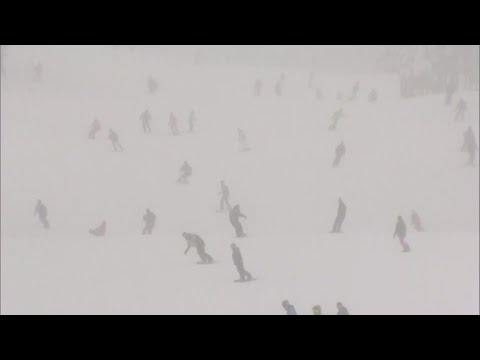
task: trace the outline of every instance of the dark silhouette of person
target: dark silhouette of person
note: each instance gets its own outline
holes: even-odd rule
[[[38,214],[40,222],[41,222],[45,229],[49,229],[50,227],[49,223],[47,219],[47,209],[46,207],[41,200],[38,200],[35,209],[34,216],[36,216]]]
[[[151,133],[151,130],[150,123],[152,119],[152,116],[148,109],[141,114],[140,119],[142,123],[142,126],[144,133]]]
[[[282,300],[282,306],[286,311],[286,315],[297,315],[297,313],[295,307],[291,304],[290,304],[288,300],[284,300],[283,302]]]
[[[89,130],[88,138],[93,139],[95,139],[96,134],[101,128],[100,123],[98,119],[99,118],[95,118],[93,122],[90,127],[90,132]]]
[[[335,158],[333,162],[332,167],[337,167],[342,159],[346,152],[346,150],[344,142],[343,141],[336,147],[335,152]]]
[[[359,88],[359,81],[357,81],[354,85],[352,89],[352,94],[350,98],[350,100],[355,100],[358,94]]]
[[[349,313],[347,309],[341,302],[337,302],[337,308],[338,310],[337,315],[349,315]]]
[[[257,98],[258,97],[261,95],[262,85],[262,81],[258,78],[257,78],[254,84],[254,94]]]
[[[91,229],[90,228],[89,233],[95,236],[104,236],[106,233],[106,221],[103,221],[100,226],[96,227],[98,228]]]
[[[237,204],[230,210],[229,215],[230,221],[233,226],[235,229],[236,237],[240,238],[241,237],[245,237],[245,234],[242,226],[239,220],[242,217],[246,219],[247,217],[243,214],[241,213],[239,205]]]
[[[149,77],[147,80],[147,87],[150,94],[152,94],[156,92],[158,88],[158,83],[154,77],[150,76]]]
[[[192,133],[194,132],[194,127],[195,123],[197,120],[194,110],[193,109],[190,113],[189,118],[189,132]]]
[[[142,232],[143,235],[148,234],[148,235],[152,234],[153,229],[155,225],[156,217],[156,215],[151,211],[147,207],[146,212],[143,217],[145,224],[144,228]]]
[[[461,149],[461,151],[467,151],[469,155],[469,157],[467,165],[469,165],[473,166],[475,161],[475,154],[478,150],[478,147],[476,142],[475,135],[471,126],[470,125],[464,133],[464,143]]]
[[[197,249],[197,253],[203,263],[213,263],[213,259],[210,255],[205,252],[205,244],[203,240],[199,235],[191,233],[187,233],[185,231],[182,235],[185,239],[187,242],[187,247],[184,253],[186,255],[191,247],[195,247]]]
[[[337,214],[332,228],[331,233],[341,233],[341,228],[346,215],[346,206],[340,197],[339,199],[338,197],[338,203]]]
[[[170,113],[169,125],[173,135],[176,136],[180,135],[180,133],[178,129],[178,120],[176,116],[172,113]]]
[[[332,120],[332,122],[328,129],[331,131],[336,130],[337,124],[339,120],[343,117],[344,117],[343,108],[340,108],[336,111],[335,111],[331,118]]]
[[[241,151],[244,151],[248,149],[247,141],[245,132],[241,129],[237,129],[239,145],[240,145]]]
[[[252,276],[249,272],[245,270],[243,260],[242,254],[241,254],[240,250],[236,244],[231,244],[233,262],[238,272],[240,277],[239,281],[241,281],[252,280]]]
[[[467,109],[467,104],[466,102],[462,97],[457,104],[455,108],[455,116],[454,121],[458,122],[464,120],[464,116]]]
[[[377,91],[374,89],[373,88],[369,94],[368,98],[369,102],[373,102],[377,101],[378,97]]]
[[[322,313],[320,305],[316,305],[312,308],[313,314],[314,315],[322,315]]]
[[[188,183],[188,180],[189,178],[192,174],[192,169],[190,165],[189,165],[187,161],[186,160],[180,169],[180,176],[177,181],[177,182],[182,183]]]
[[[114,150],[115,151],[124,151],[123,147],[120,143],[119,141],[119,137],[117,133],[111,129],[109,129],[109,135],[108,137],[109,139],[112,143]]]
[[[402,217],[398,216],[396,225],[393,237],[394,239],[397,235],[398,237],[401,245],[403,249],[403,252],[409,252],[410,248],[408,244],[405,240],[406,234],[406,225]]]
[[[225,183],[223,179],[220,184],[221,186],[221,191],[217,194],[221,195],[219,212],[224,210],[224,206],[225,204],[227,208],[230,212],[231,207],[229,201],[229,189]]]
[[[417,211],[412,210],[411,215],[411,221],[412,225],[417,232],[423,232],[424,230],[422,224],[422,222],[420,216],[415,212]]]

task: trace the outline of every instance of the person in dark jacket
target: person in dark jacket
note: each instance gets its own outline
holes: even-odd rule
[[[40,221],[44,227],[45,229],[49,229],[50,227],[49,223],[47,219],[47,209],[46,207],[41,200],[38,200],[38,201],[35,208],[34,216],[36,216],[38,214]]]
[[[231,207],[229,201],[229,189],[226,185],[224,181],[222,180],[220,184],[221,184],[221,191],[217,194],[221,195],[219,212],[224,210],[224,203],[229,211],[230,211]]]
[[[111,129],[109,129],[109,136],[108,138],[112,143],[114,150],[115,151],[124,151],[123,147],[122,146],[119,142],[119,137],[117,133]]]
[[[197,251],[197,253],[203,263],[213,263],[213,259],[210,255],[205,252],[205,244],[202,238],[198,235],[197,234],[189,233],[184,232],[182,235],[185,239],[187,242],[187,247],[184,253],[186,255],[191,247],[195,247]]]
[[[241,237],[245,237],[245,234],[242,226],[239,220],[242,217],[246,219],[247,217],[243,214],[241,213],[239,205],[237,203],[230,211],[229,215],[230,221],[234,228],[235,228],[236,236],[240,238]]]
[[[337,315],[349,315],[349,313],[348,311],[341,302],[337,302],[337,308],[338,310]]]
[[[397,235],[398,237],[401,245],[403,249],[403,252],[409,252],[410,248],[408,244],[405,240],[406,234],[406,225],[402,217],[398,216],[396,225],[393,237],[394,239]]]
[[[284,300],[282,303],[282,307],[286,310],[286,315],[297,315],[297,314],[296,310],[294,306],[290,304],[288,300]]]
[[[104,236],[106,233],[106,221],[103,221],[100,226],[96,227],[98,228],[91,229],[90,228],[89,233],[95,236]]]
[[[240,250],[237,245],[233,244],[231,244],[233,262],[240,276],[239,282],[240,281],[252,280],[252,277],[250,273],[246,271],[244,267],[243,260]]]
[[[454,121],[463,121],[466,109],[467,109],[467,104],[466,102],[462,97],[457,104],[455,108],[455,116]]]
[[[411,221],[412,225],[417,232],[422,232],[424,231],[420,217],[414,210],[412,210],[411,215]]]
[[[140,119],[142,123],[142,127],[144,132],[147,133],[151,133],[151,130],[150,123],[152,119],[152,116],[148,109],[141,114]]]
[[[188,183],[188,180],[189,178],[192,174],[192,168],[186,160],[180,169],[180,176],[177,181],[180,183]]]
[[[145,222],[145,226],[142,232],[143,235],[148,234],[148,235],[152,234],[153,229],[155,224],[156,219],[156,215],[151,211],[147,207],[145,215],[144,214],[143,219]]]
[[[467,165],[472,165],[473,167],[475,160],[475,154],[478,150],[478,147],[476,143],[475,135],[473,131],[471,126],[469,126],[467,130],[464,133],[464,143],[461,149],[461,151],[467,151],[469,155],[469,159]]]
[[[344,220],[346,216],[346,206],[344,202],[343,202],[341,198],[338,198],[338,203],[337,214],[332,228],[331,233],[341,233],[341,228]]]
[[[346,150],[344,142],[343,141],[336,147],[335,152],[335,158],[333,162],[332,167],[337,167],[342,159],[346,152]]]

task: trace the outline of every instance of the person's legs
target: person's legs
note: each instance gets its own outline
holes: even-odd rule
[[[403,252],[409,252],[410,250],[409,245],[406,243],[404,235],[403,237],[400,237],[400,242],[402,246],[403,250]]]
[[[117,140],[117,144],[120,150],[120,151],[124,151],[123,147]]]
[[[44,228],[48,229],[49,228],[49,224],[47,219],[45,218],[47,217],[40,217],[41,222],[44,227]]]
[[[118,151],[117,145],[115,141],[112,141],[112,144],[114,148],[114,151]]]
[[[343,231],[341,230],[343,222],[345,218],[343,217],[339,219],[337,228],[337,232],[341,233],[339,232]]]
[[[237,270],[240,276],[240,280],[245,280],[245,271],[243,267],[243,265],[236,265]]]
[[[334,233],[338,232],[338,225],[339,219],[340,218],[336,217],[332,228],[331,232]]]

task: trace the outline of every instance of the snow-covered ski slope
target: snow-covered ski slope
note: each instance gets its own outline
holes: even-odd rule
[[[319,304],[324,314],[336,314],[336,301],[341,301],[352,314],[479,314],[479,168],[466,166],[467,154],[459,151],[468,124],[479,134],[479,92],[455,94],[454,103],[463,95],[469,105],[464,123],[453,123],[453,108],[444,107],[442,95],[400,101],[395,78],[385,75],[354,75],[316,74],[316,82],[326,98],[317,102],[314,91],[308,88],[308,72],[304,69],[193,65],[160,59],[150,54],[120,50],[116,58],[110,49],[79,47],[60,48],[12,47],[6,60],[7,78],[2,79],[1,106],[1,285],[2,314],[284,314],[280,303],[287,298],[301,314],[311,314],[313,305]],[[236,240],[227,213],[217,213],[221,179],[230,187],[232,204],[238,203],[248,219],[241,219],[248,237]],[[184,257],[186,243],[181,234],[185,231],[200,234],[216,264],[200,266],[194,248]],[[234,284],[238,276],[232,262],[230,245],[233,241],[241,248],[246,268],[258,281]],[[412,253],[403,254],[398,240],[392,238],[397,216],[405,217]],[[340,195],[348,207],[342,235],[329,234]],[[33,214],[37,198],[47,204],[51,229],[46,232]],[[158,215],[152,236],[142,236],[142,217],[147,207]],[[189,185],[175,184],[179,168],[186,159],[194,170]],[[355,80],[360,80],[359,98],[353,102],[335,100],[338,90],[348,95]],[[147,107],[153,115],[152,135],[143,135],[139,116]],[[335,147],[343,139],[348,151],[339,168],[331,169]],[[109,127],[117,131],[126,152],[115,152],[107,139]],[[179,116],[182,136],[171,136],[167,123],[170,111]],[[335,132],[328,131],[331,114],[342,105],[347,116],[340,121]],[[409,222],[412,208],[420,214],[427,232],[416,233]],[[35,61],[44,62],[44,82],[35,85],[31,80]],[[238,152],[237,127],[245,130],[251,151]],[[274,84],[283,72],[286,77],[285,95],[280,98],[274,97]],[[96,116],[103,126],[95,141],[87,138],[88,128]],[[107,235],[103,238],[90,237],[88,229],[98,225],[107,220]],[[186,134],[189,110],[194,109],[198,118],[196,134]],[[147,93],[146,81],[149,74],[157,78],[160,90],[152,95]],[[259,76],[264,84],[260,98],[253,97],[253,82]],[[367,102],[367,93],[375,86],[380,100],[373,104]]]

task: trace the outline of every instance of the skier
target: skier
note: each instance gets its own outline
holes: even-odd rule
[[[179,135],[178,124],[178,120],[174,114],[173,115],[173,111],[170,115],[169,125],[173,135],[175,136]]]
[[[111,129],[109,129],[109,135],[108,139],[111,140],[114,150],[115,151],[124,151],[123,147],[122,146],[119,142],[119,137],[117,133]]]
[[[352,94],[349,100],[351,100],[351,101],[356,99],[359,89],[359,81],[357,81],[354,85],[352,89]]]
[[[156,80],[156,79],[151,76],[150,75],[147,81],[147,87],[150,94],[151,94],[155,93],[158,88],[158,84]]]
[[[378,99],[378,95],[376,90],[374,89],[373,88],[369,94],[368,99],[369,102],[374,102]]]
[[[245,132],[241,129],[237,129],[239,145],[240,145],[240,151],[244,151],[248,150],[248,148],[246,136]]]
[[[185,239],[187,242],[187,247],[184,253],[186,255],[191,247],[195,247],[200,258],[202,263],[213,263],[213,259],[210,255],[205,252],[205,244],[203,240],[200,236],[196,234],[188,233],[184,232],[182,235]]]
[[[463,121],[464,119],[465,112],[467,108],[467,104],[465,100],[462,97],[457,104],[455,108],[456,113],[455,116],[454,120],[457,122],[459,121]]]
[[[297,315],[297,314],[296,310],[294,306],[290,304],[288,300],[284,300],[282,303],[282,307],[286,310],[286,315]]]
[[[349,315],[349,313],[348,311],[341,302],[337,302],[337,308],[338,310],[337,315]]]
[[[261,95],[262,84],[262,81],[258,78],[257,78],[254,84],[254,94],[257,98],[258,97]]]
[[[217,194],[221,195],[219,212],[223,211],[224,207],[224,203],[229,211],[232,209],[231,208],[229,201],[229,189],[225,184],[224,180],[222,180],[220,184],[221,186],[221,191]]]
[[[192,133],[194,132],[194,125],[197,120],[194,110],[193,109],[190,113],[189,118],[189,132]]]
[[[346,206],[340,197],[339,199],[338,197],[338,202],[337,215],[334,222],[332,229],[330,233],[341,233],[341,228],[346,215]]]
[[[475,152],[479,151],[478,150],[478,147],[476,142],[475,135],[473,131],[471,126],[469,126],[467,130],[464,133],[464,143],[461,149],[461,151],[467,151],[469,155],[469,159],[467,165],[471,165],[472,166],[474,165],[475,157]]]
[[[345,154],[346,150],[344,142],[343,141],[336,147],[335,152],[335,157],[332,167],[337,167],[339,164],[342,158]]]
[[[142,122],[142,126],[144,133],[151,133],[150,120],[151,122],[152,118],[151,114],[148,109],[141,114],[140,119]]]
[[[342,107],[333,113],[333,114],[331,118],[332,119],[332,123],[329,127],[328,129],[331,131],[336,129],[337,124],[340,119],[345,116],[343,112],[343,108]]]
[[[34,75],[33,80],[36,82],[41,82],[43,73],[43,66],[41,62],[39,62],[35,65],[34,70]]]
[[[104,236],[106,232],[106,223],[104,220],[99,227],[92,229],[89,230],[89,233],[95,236]]]
[[[411,216],[411,222],[414,228],[417,232],[422,232],[424,231],[421,220],[418,214],[413,210],[412,209]]]
[[[397,235],[398,237],[401,245],[403,249],[402,253],[403,252],[409,252],[410,248],[408,244],[407,244],[405,240],[406,234],[406,225],[402,217],[398,216],[396,225],[393,237],[394,239]]]
[[[177,182],[182,183],[188,183],[188,179],[191,175],[192,173],[192,169],[190,165],[189,165],[187,161],[186,160],[180,169],[181,174],[177,181]]]
[[[90,127],[90,130],[88,136],[89,139],[95,139],[95,136],[97,132],[101,129],[100,123],[98,119],[99,118],[95,118],[93,122]]]
[[[235,229],[236,237],[241,238],[241,237],[245,237],[246,235],[243,230],[243,228],[239,220],[242,217],[246,219],[247,217],[241,213],[239,205],[237,204],[230,210],[229,215],[230,221],[233,226]]]
[[[245,270],[243,262],[243,258],[241,254],[240,250],[236,244],[232,243],[231,245],[233,262],[240,276],[240,279],[236,281],[245,281],[252,280],[252,277],[250,273]]]
[[[45,205],[43,204],[41,200],[38,200],[38,201],[35,208],[34,216],[38,214],[40,220],[45,229],[49,229],[50,227],[49,223],[47,219],[47,209]]]
[[[321,309],[320,305],[317,305],[312,308],[313,314],[314,315],[322,315]]]
[[[145,226],[142,232],[143,235],[148,234],[148,235],[152,234],[152,231],[154,227],[156,218],[156,215],[147,208],[146,211],[145,216],[144,214],[143,219],[145,222]]]

